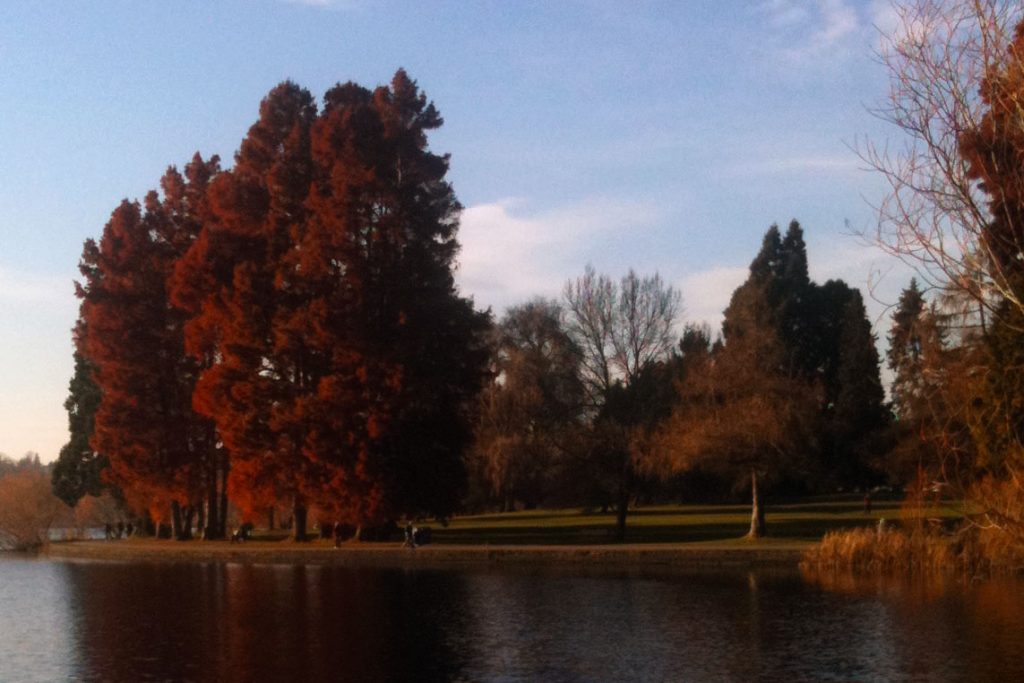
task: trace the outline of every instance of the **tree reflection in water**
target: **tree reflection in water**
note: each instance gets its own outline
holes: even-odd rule
[[[857,582],[849,577],[802,577],[795,573],[709,571],[692,573],[602,570],[594,567],[562,571],[516,568],[428,571],[312,566],[128,563],[59,563],[0,559],[0,680],[175,681],[576,680],[1024,680],[1024,583],[997,582],[965,587],[955,582],[907,584],[884,579]]]

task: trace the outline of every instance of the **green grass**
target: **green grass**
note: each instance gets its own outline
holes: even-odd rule
[[[508,513],[455,517],[446,529],[432,523],[434,543],[477,545],[590,545],[613,543],[615,514],[586,513],[574,510],[534,510]],[[742,544],[750,523],[750,507],[745,505],[691,505],[631,508],[627,521],[626,543],[688,543],[718,547]],[[797,547],[819,541],[828,530],[877,525],[879,518],[895,521],[901,518],[900,501],[875,501],[871,515],[864,513],[862,500],[848,496],[844,499],[811,499],[801,502],[775,505],[767,507],[767,528],[769,537],[757,545]],[[960,516],[952,503],[947,506],[925,510],[924,516],[931,518],[954,518]]]

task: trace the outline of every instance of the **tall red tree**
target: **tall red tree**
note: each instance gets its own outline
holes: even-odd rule
[[[198,155],[186,169],[187,181],[172,167],[163,179],[164,200],[154,192],[147,196],[145,213],[137,203],[123,202],[113,214],[98,245],[91,240],[86,242],[80,267],[85,282],[77,288],[82,301],[77,338],[80,353],[95,366],[94,379],[102,397],[96,415],[91,447],[109,456],[109,476],[137,507],[147,508],[156,520],[166,519],[168,508],[177,538],[188,537],[193,512],[199,508],[213,473],[210,463],[215,442],[211,423],[193,413],[190,402],[198,368],[184,353],[184,312],[170,305],[166,282],[177,259],[200,231],[190,207],[201,204],[209,177],[217,172],[216,157],[205,163]]]
[[[456,293],[452,273],[459,206],[445,177],[448,161],[427,151],[426,132],[441,125],[441,117],[401,70],[390,86],[371,91],[351,83],[332,88],[319,117],[309,92],[287,82],[270,91],[236,158],[235,168],[212,183],[210,221],[176,271],[176,300],[196,314],[189,325],[189,352],[216,360],[201,376],[194,405],[213,418],[232,454],[231,491],[251,511],[285,497],[294,501],[296,539],[305,536],[305,510],[310,503],[356,525],[376,523],[404,512],[450,514],[463,479],[461,453],[469,439],[468,410],[481,383],[486,357],[481,336],[488,320]]]
[[[295,310],[298,295],[282,272],[288,251],[293,250],[308,213],[304,206],[310,185],[309,132],[317,111],[311,94],[288,81],[273,89],[260,105],[260,118],[250,129],[235,158],[235,167],[216,178],[210,188],[210,208],[200,235],[177,266],[172,285],[175,301],[192,314],[187,327],[187,351],[204,365],[192,402],[198,411],[213,418],[232,458],[229,486],[232,496],[248,513],[287,499],[294,504],[296,538],[304,538],[307,500],[300,484],[306,480],[302,425],[281,423],[280,406],[289,402],[288,391],[308,385],[316,361],[301,348],[283,348],[279,317]]]
[[[332,368],[308,406],[318,418],[310,435],[310,455],[329,464],[328,500],[342,517],[360,525],[403,514],[450,515],[460,495],[465,478],[462,454],[470,442],[469,412],[480,389],[488,356],[483,339],[490,320],[456,292],[452,272],[458,247],[456,237],[460,207],[447,180],[448,158],[429,151],[426,134],[442,125],[443,119],[404,71],[399,70],[389,86],[370,91],[351,83],[337,86],[326,94],[324,111],[312,134],[317,181],[311,200],[310,246],[299,249],[302,255],[318,254],[326,268],[296,268],[300,272],[326,275],[315,288],[326,295],[307,310],[317,339],[332,353]]]
[[[201,527],[205,538],[223,538],[225,534],[227,472],[229,465],[226,449],[220,446],[213,420],[194,411],[192,397],[200,370],[211,362],[208,357],[195,357],[185,352],[185,326],[192,313],[172,301],[168,303],[170,328],[168,332],[174,336],[176,369],[175,400],[180,412],[178,427],[186,436],[201,491],[198,509]],[[146,197],[146,213],[153,225],[154,238],[163,244],[165,296],[173,299],[173,275],[177,263],[196,241],[209,214],[208,190],[211,180],[220,172],[219,159],[216,155],[205,161],[197,153],[185,167],[183,174],[173,167],[167,171],[161,181],[162,197],[154,192]]]

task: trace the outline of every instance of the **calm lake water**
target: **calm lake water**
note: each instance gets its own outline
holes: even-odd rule
[[[519,569],[452,571],[361,569],[315,566],[85,562],[53,562],[0,555],[0,681],[431,681],[757,681],[849,680],[1024,681],[1024,583],[986,583],[970,588],[878,582],[867,586],[841,581],[810,582],[791,574],[713,572],[656,576],[623,572],[573,573]]]

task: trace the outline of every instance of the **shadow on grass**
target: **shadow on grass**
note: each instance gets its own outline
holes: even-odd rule
[[[594,526],[578,526],[567,528],[537,527],[522,526],[516,527],[480,527],[462,530],[451,529],[435,531],[434,540],[439,543],[474,545],[490,544],[501,545],[597,545],[614,543],[614,524]],[[731,538],[741,535],[745,530],[743,525],[723,523],[703,525],[627,526],[626,543],[639,543],[693,542]]]
[[[863,514],[864,508],[862,501],[861,503],[837,503],[815,504],[786,504],[768,505],[769,515],[772,511],[781,512],[788,512],[805,514],[838,515]],[[900,503],[892,501],[872,503],[872,511],[877,512],[898,512],[901,507]]]
[[[458,545],[595,545],[615,543],[613,521],[604,524],[561,526],[526,525],[504,526],[475,526],[467,528],[435,529],[434,542]],[[750,523],[744,519],[712,521],[696,524],[627,524],[625,543],[688,543],[733,540],[746,534]],[[818,540],[827,532],[833,530],[874,525],[874,519],[864,517],[795,519],[783,517],[774,519],[770,512],[767,519],[768,536],[779,539],[802,540]]]
[[[535,510],[485,514],[461,518],[477,527],[493,523],[501,525],[515,524],[522,521],[542,522],[547,521],[555,522],[554,526],[563,526],[571,519],[584,526],[591,520],[614,520],[615,512],[587,511],[575,509],[557,510]],[[684,517],[722,515],[749,515],[750,507],[749,502],[723,505],[695,505],[677,506],[673,505],[631,508],[629,512],[629,518],[669,517],[676,516]],[[777,503],[768,502],[768,512],[786,512],[827,515],[846,515],[863,513],[863,502],[859,500],[846,500],[842,501],[806,503],[781,502]],[[898,500],[874,501],[872,505],[875,512],[895,512],[902,507]]]
[[[613,512],[587,512],[576,509],[540,509],[506,513],[496,513],[456,518],[448,528],[434,526],[433,534],[435,542],[459,545],[598,545],[615,543],[615,516]],[[889,497],[872,498],[873,514],[865,514],[862,496],[854,493],[799,499],[781,499],[767,502],[767,530],[769,538],[782,541],[818,541],[828,531],[876,525],[880,517],[894,520],[902,518],[902,501]],[[631,509],[627,520],[626,543],[688,543],[736,541],[749,531],[749,502],[723,505],[660,505]],[[943,507],[925,510],[926,517],[956,518],[960,515],[949,504]]]

